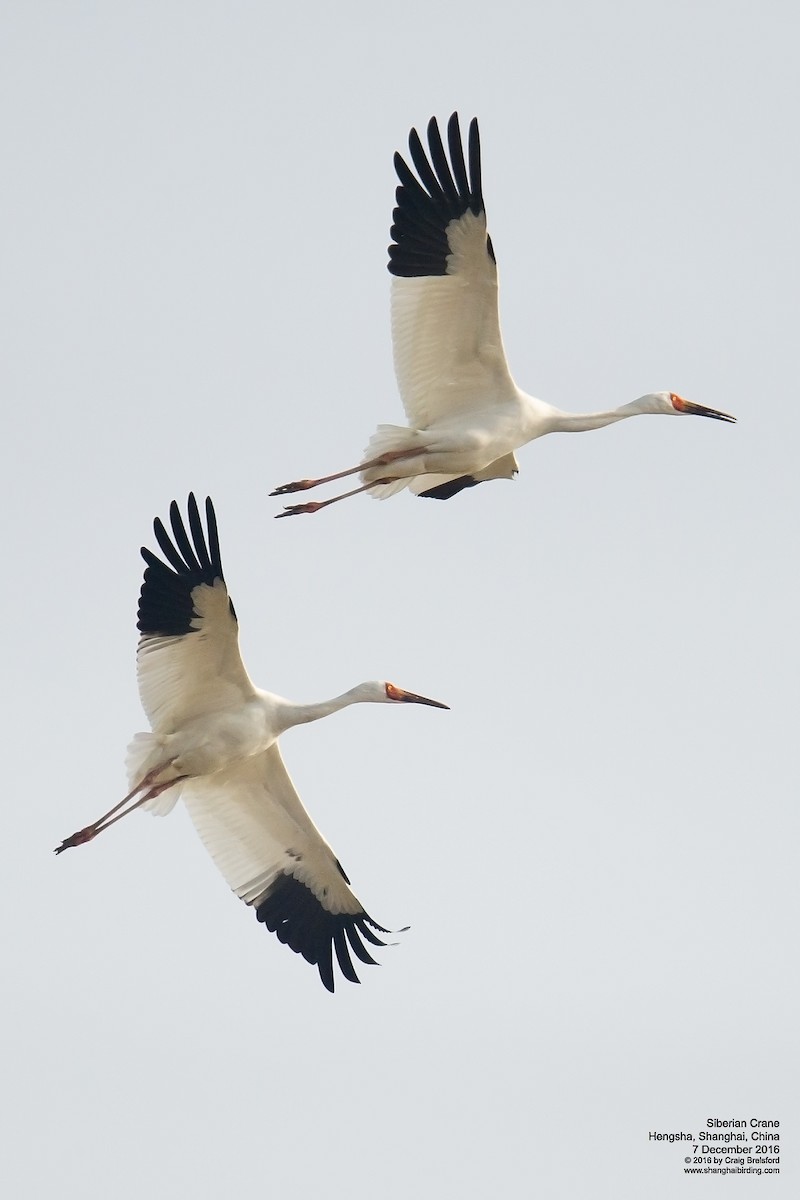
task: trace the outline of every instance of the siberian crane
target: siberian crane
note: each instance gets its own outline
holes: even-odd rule
[[[382,500],[406,488],[416,495],[443,500],[487,480],[514,477],[519,469],[514,451],[544,434],[596,429],[633,416],[647,414],[702,416],[732,423],[736,418],[668,391],[651,392],[615,409],[582,414],[564,412],[522,391],[513,380],[505,357],[498,315],[498,273],[483,200],[478,122],[471,120],[466,159],[456,112],[446,126],[449,160],[435,117],[427,126],[427,153],[415,128],[410,131],[409,145],[414,171],[398,152],[393,159],[398,178],[388,268],[392,276],[392,330],[395,373],[410,427],[379,425],[358,465],[320,478],[298,480],[276,488],[273,497],[296,493],[354,475],[361,475],[360,486],[329,499],[286,506],[278,517],[312,513],[362,491]]]
[[[137,673],[141,700],[152,730],[135,736],[128,750],[129,793],[120,802],[93,823],[65,839],[54,853],[88,842],[138,807],[165,816],[181,796],[203,843],[233,891],[280,940],[317,967],[325,988],[334,991],[333,951],[344,978],[359,983],[350,952],[365,965],[375,963],[365,944],[386,945],[379,935],[391,932],[371,919],[352,890],[346,872],[304,808],[283,763],[277,738],[291,727],[318,720],[356,703],[421,704],[443,709],[449,706],[383,681],[368,681],[322,703],[300,704],[259,689],[250,681],[238,649],[238,621],[224,581],[215,512],[210,498],[205,501],[206,533],[194,495],[188,497],[189,536],[176,502],[170,508],[171,538],[160,519],[154,521],[155,536],[166,561],[145,547],[141,551],[146,564],[138,611]]]

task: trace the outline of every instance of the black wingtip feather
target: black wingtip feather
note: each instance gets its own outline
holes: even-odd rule
[[[448,139],[448,145],[456,186],[460,194],[468,194],[470,190],[469,180],[465,163],[458,116],[457,112],[453,112],[449,120],[447,129]]]
[[[322,982],[328,991],[333,992],[335,983],[333,960],[334,950],[341,975],[351,983],[360,983],[350,951],[365,965],[378,965],[367,949],[362,939],[379,947],[387,944],[372,931],[391,933],[375,922],[363,910],[354,914],[329,912],[311,890],[294,876],[283,873],[255,909],[256,919],[262,923],[285,944],[311,964],[317,966]]]
[[[360,981],[356,973],[351,959],[349,954],[348,947],[345,937],[345,931],[343,927],[339,927],[336,931],[334,935],[333,943],[340,969],[347,980],[358,985]]]
[[[187,566],[192,573],[199,574],[202,570],[199,559],[195,552],[187,533],[177,502],[173,500],[170,507],[170,516],[175,544],[182,555]],[[193,502],[196,510],[196,504],[194,495],[190,493],[187,506],[190,510]],[[201,530],[201,543],[205,554],[204,538]]]
[[[354,926],[345,926],[345,930],[352,949],[360,961],[368,965],[379,965],[375,959],[370,954],[358,936]]]
[[[471,185],[471,209],[476,216],[483,208],[482,193],[482,181],[480,139],[477,118],[473,118],[469,125],[468,145]]]
[[[390,932],[377,925],[368,918],[366,918],[366,914],[362,917],[356,918],[354,922],[354,926],[359,932],[364,937],[372,944],[378,946],[386,946],[387,943],[377,936],[368,926],[367,921],[382,932]]]
[[[202,570],[211,571],[213,567],[209,553],[196,500],[194,494],[190,493],[187,507],[192,538],[199,562],[199,566]]]

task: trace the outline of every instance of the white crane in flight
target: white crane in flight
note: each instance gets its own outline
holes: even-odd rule
[[[256,688],[246,672],[238,648],[238,622],[224,581],[214,507],[206,499],[206,536],[194,495],[188,496],[189,538],[176,502],[171,504],[172,539],[159,519],[154,522],[155,535],[166,562],[144,547],[141,552],[147,564],[139,602],[137,668],[140,696],[153,731],[136,735],[128,750],[129,794],[99,819],[64,840],[54,853],[89,841],[139,806],[162,816],[182,797],[201,839],[233,891],[254,910],[258,920],[318,969],[325,988],[334,991],[333,950],[344,978],[358,983],[350,951],[363,963],[375,963],[364,943],[386,945],[378,934],[391,932],[373,921],[350,888],[346,873],[307,813],[283,764],[277,738],[290,727],[314,721],[357,703],[412,703],[447,708],[444,704],[380,681],[366,682],[328,701],[302,705]]]
[[[497,268],[482,195],[480,144],[477,119],[469,127],[467,169],[457,113],[452,114],[447,127],[449,162],[435,117],[428,123],[428,154],[414,128],[408,142],[416,175],[398,153],[393,161],[399,178],[389,252],[389,270],[392,275],[392,331],[396,377],[410,426],[379,425],[358,465],[321,478],[301,480],[278,487],[271,496],[295,493],[359,473],[361,486],[327,500],[287,506],[279,517],[314,512],[364,490],[382,500],[406,488],[421,496],[443,500],[484,481],[517,475],[516,449],[547,433],[591,430],[640,414],[697,415],[733,423],[736,418],[665,391],[650,393],[612,410],[581,414],[562,411],[518,389],[508,368],[499,324]]]

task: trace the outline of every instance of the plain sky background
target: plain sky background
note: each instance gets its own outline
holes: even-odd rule
[[[0,20],[3,467],[5,830],[2,838],[4,1193],[13,1197],[274,1196],[371,1198],[525,1196],[671,1199],[684,1193],[683,1147],[648,1143],[648,1130],[698,1130],[708,1116],[780,1119],[787,1149],[780,1179],[703,1180],[702,1194],[797,1196],[798,1041],[797,582],[798,7],[780,2],[338,3],[7,3]],[[123,796],[125,744],[144,724],[134,680],[135,609],[152,518],[191,490],[214,496],[246,664],[258,684],[301,701],[323,698],[375,677],[449,701],[452,712],[363,706],[284,737],[283,753],[301,794],[377,921],[413,927],[362,979],[328,996],[314,971],[276,942],[228,891],[180,808],[166,821],[136,815],[90,846],[54,859],[53,846]],[[273,522],[275,484],[352,465],[378,422],[403,420],[391,365],[386,250],[395,183],[391,154],[432,115],[453,111],[481,119],[486,207],[501,274],[501,317],[512,371],[523,388],[567,410],[605,409],[661,388],[737,415],[740,424],[651,417],[523,448],[518,481],[483,485],[448,503],[360,497],[310,518]]]

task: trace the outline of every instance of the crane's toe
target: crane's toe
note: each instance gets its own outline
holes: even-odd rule
[[[98,830],[92,827],[88,827],[75,833],[63,841],[60,846],[53,851],[57,855],[67,849],[84,843],[92,840]]]
[[[298,505],[286,506],[283,512],[276,514],[276,519],[306,513],[315,513],[321,508],[325,506],[325,502],[307,502],[309,503]]]
[[[270,496],[277,496],[294,493],[300,491],[306,490],[314,486],[317,481],[306,479],[285,484],[278,487],[270,493]]]

